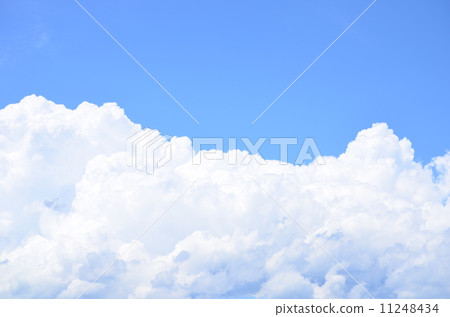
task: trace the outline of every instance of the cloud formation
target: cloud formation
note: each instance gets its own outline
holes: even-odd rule
[[[439,157],[424,165],[414,161],[414,152],[408,139],[400,139],[382,122],[360,132],[339,157],[325,157],[326,165],[295,166],[272,161],[260,166],[254,159],[249,165],[227,165],[227,152],[223,160],[202,160],[202,165],[192,165],[192,142],[186,137],[175,137],[170,140],[174,159],[151,176],[126,166],[125,139],[141,128],[126,117],[122,109],[111,103],[99,107],[86,102],[71,110],[40,97],[33,95],[0,110],[0,297],[65,298],[78,297],[94,282],[82,297],[109,298],[239,298],[243,297],[280,298],[366,298],[365,288],[373,297],[407,298],[450,297],[450,153]],[[153,223],[152,227],[136,242],[136,237]],[[99,278],[120,254],[124,254]],[[246,152],[236,151],[239,157],[246,156]]]

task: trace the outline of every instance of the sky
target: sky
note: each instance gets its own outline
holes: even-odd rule
[[[0,1],[0,298],[446,298],[450,297],[450,166],[448,110],[450,40],[447,1],[377,1],[368,9],[370,1],[199,2],[97,1],[80,2],[140,64],[152,74],[200,123],[196,123],[74,1]],[[278,147],[265,147],[260,154],[250,155],[241,142],[236,150],[194,152],[196,137],[248,138],[281,137],[313,138],[322,155],[307,164],[294,164],[297,151],[291,151],[286,165],[278,159]],[[129,137],[142,130],[157,135],[169,135],[153,153],[169,160],[148,174],[129,164]],[[315,63],[256,122],[252,123],[315,59]],[[142,139],[131,156],[143,166]],[[214,152],[223,159],[207,159]]]
[[[0,5],[0,107],[20,101],[26,95],[37,94],[73,109],[84,100],[98,104],[117,102],[131,120],[168,135],[195,137],[248,137],[254,140],[260,137],[313,137],[323,155],[339,155],[360,130],[370,127],[372,123],[385,122],[401,137],[406,136],[413,142],[417,160],[425,163],[449,149],[450,127],[447,123],[450,79],[449,71],[450,40],[449,1],[377,1],[259,120],[251,124],[268,105],[298,76],[370,5],[371,1],[229,1],[225,3],[170,1],[85,1],[80,2],[201,124],[196,124],[112,39],[108,37],[74,1],[2,1]],[[264,157],[278,159],[277,148],[265,146],[262,150]]]

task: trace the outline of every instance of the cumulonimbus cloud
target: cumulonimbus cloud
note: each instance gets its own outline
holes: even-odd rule
[[[0,297],[66,298],[82,296],[101,298],[234,298],[247,297],[280,298],[316,297],[357,298],[370,296],[387,298],[450,297],[450,206],[450,153],[439,157],[424,165],[414,161],[414,152],[408,139],[400,139],[382,122],[360,132],[340,157],[325,157],[326,165],[297,166],[271,161],[267,164],[229,165],[225,160],[203,160],[201,165],[192,165],[192,143],[188,137],[173,137],[170,141],[173,160],[150,176],[126,165],[126,139],[141,128],[126,117],[122,109],[111,103],[99,107],[85,102],[73,110],[33,95],[0,110]],[[135,238],[164,213],[162,217],[136,242]],[[121,258],[105,272],[121,253]],[[232,155],[244,156],[244,152],[238,151]]]

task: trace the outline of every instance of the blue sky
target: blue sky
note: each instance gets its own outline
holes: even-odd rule
[[[0,106],[5,106],[33,93],[73,108],[84,100],[98,104],[114,101],[124,108],[131,120],[171,135],[195,137],[314,137],[323,155],[339,155],[360,130],[370,127],[373,122],[387,122],[397,135],[411,140],[416,151],[416,160],[426,162],[450,149],[449,103],[450,91],[450,38],[449,1],[387,1],[379,0],[254,124],[250,123],[369,5],[372,1],[229,1],[221,3],[206,1],[80,1],[104,26],[127,49],[189,110],[200,123],[196,124],[72,1],[1,1],[0,6]],[[268,148],[263,153],[269,158],[276,158],[276,149]]]
[[[0,106],[16,103],[0,111],[0,297],[59,298],[231,298],[412,298],[449,297],[450,181],[449,107],[450,5],[449,1],[377,1],[254,125],[253,121],[370,5],[371,1],[173,1],[78,1],[200,121],[199,126],[72,0],[56,1],[0,1]],[[239,151],[232,151],[219,160],[203,159],[199,165],[192,161],[192,147],[187,137],[171,138],[164,147],[152,145],[153,159],[164,151],[165,164],[149,175],[138,170],[149,162],[142,150],[149,150],[147,139],[134,140],[132,154],[124,143],[138,129],[136,123],[174,136],[239,138],[280,137],[314,138],[323,155],[331,155],[324,164],[300,167],[275,161],[262,164]],[[263,157],[278,159],[278,146],[267,145],[262,150]],[[292,148],[290,162],[295,160],[297,152]],[[136,165],[127,167],[130,154]]]

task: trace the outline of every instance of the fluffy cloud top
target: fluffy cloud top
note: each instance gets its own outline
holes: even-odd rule
[[[92,284],[83,297],[114,298],[221,298],[252,297],[275,298],[311,297],[359,298],[369,296],[323,249],[327,250],[373,297],[409,298],[450,297],[450,154],[435,158],[427,165],[416,163],[410,140],[400,139],[382,122],[360,132],[340,157],[325,157],[326,165],[292,166],[273,161],[261,166],[254,160],[248,165],[228,165],[226,152],[224,160],[202,160],[202,165],[193,165],[191,142],[187,137],[175,137],[170,140],[173,160],[150,176],[126,165],[125,141],[141,127],[131,122],[116,104],[105,104],[100,107],[84,102],[74,111],[34,95],[0,110],[0,297],[52,298],[78,297]],[[135,239],[154,222],[152,226],[139,240]],[[246,152],[236,151],[239,157],[246,156]],[[122,254],[121,258],[105,271]]]

